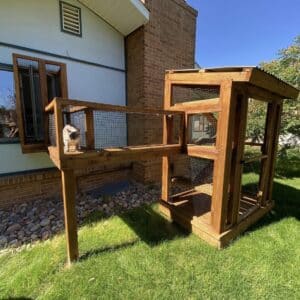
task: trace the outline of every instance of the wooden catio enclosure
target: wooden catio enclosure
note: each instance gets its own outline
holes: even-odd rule
[[[298,90],[257,68],[243,67],[214,69],[167,71],[165,78],[164,110],[125,107],[59,98],[54,99],[46,108],[49,118],[49,140],[51,144],[48,149],[51,158],[62,173],[65,222],[69,262],[78,258],[77,226],[75,207],[75,198],[76,188],[74,172],[78,169],[85,168],[110,161],[134,161],[162,157],[162,195],[160,203],[161,212],[170,219],[196,234],[209,243],[220,248],[226,245],[240,233],[258,220],[272,208],[272,186],[283,98],[297,98]],[[109,135],[110,129],[103,127],[103,120],[114,120],[114,131],[122,130],[124,123],[129,129],[132,125],[136,130],[127,131],[138,135],[143,133],[136,123],[141,118],[146,118],[153,122],[160,122],[163,129],[161,144],[135,145],[134,140],[129,138],[126,145],[113,145],[103,142],[99,135]],[[249,107],[253,107],[253,101],[257,101],[265,111],[265,117],[259,138],[255,141],[247,139],[247,123],[250,119]],[[81,123],[81,149],[68,152],[64,151],[62,131],[65,124]],[[177,154],[185,154],[190,160],[190,175],[182,182],[182,178],[175,178],[174,173]],[[243,182],[244,174],[253,163],[257,183],[252,187]]]

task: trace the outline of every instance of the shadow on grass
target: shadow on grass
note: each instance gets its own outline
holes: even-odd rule
[[[141,240],[151,246],[155,246],[159,244],[164,241],[171,240],[181,237],[187,237],[188,233],[175,224],[168,221],[163,217],[151,206],[144,206],[124,214],[119,217],[130,227],[130,228],[134,230]]]
[[[131,241],[116,245],[101,248],[92,250],[87,252],[81,256],[80,255],[79,261],[82,261],[87,259],[91,257],[92,256],[107,252],[113,252],[134,246],[135,244],[139,242],[139,238],[135,240]]]
[[[269,212],[266,216],[261,219],[255,224],[251,226],[247,232],[255,231],[259,228],[270,225],[270,224],[275,223],[285,218],[292,217],[300,221],[300,189],[283,184],[275,181],[273,187],[273,200],[275,201],[275,205],[271,212]]]
[[[153,206],[145,206],[147,205],[134,209],[117,216],[134,231],[138,237],[136,240],[131,241],[107,247],[98,248],[87,252],[80,257],[80,260],[85,260],[91,256],[107,252],[121,250],[133,246],[141,241],[145,242],[148,246],[153,247],[163,242],[187,236],[189,233],[185,231],[175,224],[168,221],[164,218],[155,210]],[[91,226],[100,221],[108,218],[99,213],[95,213],[87,219],[84,225]]]

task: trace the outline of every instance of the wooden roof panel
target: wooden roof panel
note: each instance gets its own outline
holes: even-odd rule
[[[182,82],[187,82],[195,84],[197,81],[197,79],[205,84],[214,83],[219,83],[223,80],[231,79],[235,82],[247,82],[257,87],[259,87],[279,96],[283,99],[285,98],[290,99],[296,99],[299,94],[299,90],[291,85],[285,82],[279,78],[263,70],[258,67],[248,66],[238,66],[236,67],[223,67],[199,69],[194,69],[172,70],[167,71],[167,74],[169,74],[171,80],[179,83]]]

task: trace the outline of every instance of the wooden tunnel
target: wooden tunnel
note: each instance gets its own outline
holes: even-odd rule
[[[48,147],[51,159],[61,171],[63,193],[68,260],[70,262],[78,258],[77,224],[75,206],[75,198],[76,188],[74,170],[104,163],[108,161],[130,161],[145,160],[160,156],[162,160],[162,194],[160,204],[160,211],[170,219],[196,234],[209,243],[219,248],[226,246],[229,242],[268,212],[273,207],[272,190],[275,163],[283,99],[296,99],[299,91],[275,77],[257,68],[246,67],[212,69],[167,71],[165,77],[164,110],[141,109],[74,100],[56,98],[46,108],[46,113],[53,115],[55,128],[55,144]],[[130,114],[159,115],[163,115],[163,144],[98,149],[95,145],[95,126],[92,111],[119,112]],[[209,160],[213,166],[211,182],[195,185],[190,189],[173,195],[170,186],[172,177],[170,165],[171,161],[175,164],[177,154],[184,154],[190,157]],[[65,153],[62,134],[63,127],[69,115],[80,111],[85,115],[86,147],[80,151]],[[263,140],[257,143],[246,141],[246,129],[249,99],[254,99],[266,103],[267,109]],[[192,116],[203,115],[208,122],[216,124],[213,138],[208,143],[196,142],[191,141],[191,125]],[[242,177],[244,165],[252,161],[260,162],[258,190],[255,195],[242,194]],[[245,158],[245,145],[258,146],[261,154]],[[174,140],[175,124],[178,139]],[[194,92],[194,88],[200,90],[200,94]],[[175,117],[179,117],[179,121],[175,123]]]

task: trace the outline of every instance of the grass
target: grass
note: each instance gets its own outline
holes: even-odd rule
[[[65,258],[65,240],[62,234],[48,241],[39,243],[23,251],[0,254],[0,298],[59,299],[187,299],[300,299],[300,204],[300,182],[299,157],[291,155],[293,163],[278,160],[278,173],[274,186],[275,209],[267,216],[224,250],[219,251],[209,246],[193,235],[188,235],[177,227],[167,222],[158,214],[156,205],[137,209],[120,216],[105,219],[99,214],[92,215],[79,230],[79,240],[81,259],[69,269],[64,266]]]

